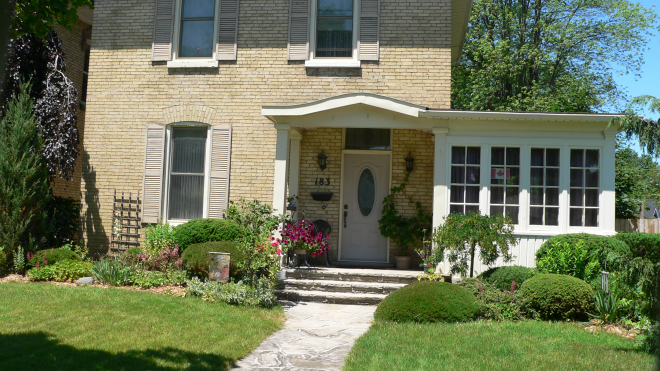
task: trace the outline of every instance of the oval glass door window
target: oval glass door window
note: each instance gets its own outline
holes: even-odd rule
[[[368,216],[372,212],[374,204],[375,198],[375,182],[373,174],[371,170],[367,168],[368,169],[364,169],[360,175],[359,180],[357,191],[358,191],[358,204],[361,212],[364,216]]]

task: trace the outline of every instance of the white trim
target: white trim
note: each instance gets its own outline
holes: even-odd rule
[[[353,9],[352,58],[339,58],[335,57],[321,58],[315,58],[317,29],[316,31],[318,0],[309,0],[311,4],[309,28],[309,56],[305,63],[305,67],[310,68],[361,68],[361,63],[358,58],[358,53],[357,44],[358,44],[360,0],[353,0]]]
[[[318,58],[316,59],[310,59],[305,61],[305,67],[312,68],[361,68],[361,63],[359,60],[338,58]]]
[[[220,12],[220,0],[215,0],[215,7],[212,49],[212,53],[211,57],[197,58],[178,58],[180,43],[181,26],[182,6],[182,0],[173,0],[176,1],[174,18],[173,22],[172,53],[172,59],[166,63],[168,68],[213,68],[219,66],[216,53]]]
[[[219,66],[219,62],[217,60],[203,59],[174,59],[167,62],[167,67],[170,68],[215,68]]]
[[[581,113],[580,114],[572,113],[553,113],[531,112],[508,112],[486,111],[469,111],[447,110],[424,110],[417,116],[427,118],[460,119],[491,120],[530,120],[553,121],[571,121],[608,122],[612,119],[618,117],[623,117],[623,114],[615,114],[611,113],[605,114]]]

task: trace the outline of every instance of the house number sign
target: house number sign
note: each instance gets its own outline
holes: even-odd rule
[[[329,178],[316,178],[315,181],[315,185],[330,185],[331,183],[331,178],[327,177]]]

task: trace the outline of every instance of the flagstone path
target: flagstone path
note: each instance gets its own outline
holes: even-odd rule
[[[373,320],[373,315],[377,306],[328,304],[320,303],[301,303],[283,302],[284,309],[287,319],[283,329],[278,331],[266,339],[256,350],[233,366],[232,370],[275,370],[279,371],[340,370],[343,366],[344,360],[356,339],[366,332]]]

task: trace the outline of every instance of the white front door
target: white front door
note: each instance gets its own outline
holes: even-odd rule
[[[342,230],[341,253],[341,260],[380,261],[388,261],[388,240],[380,234],[378,222],[381,216],[382,202],[389,190],[390,162],[390,155],[352,154],[344,154],[343,199],[341,225]]]

